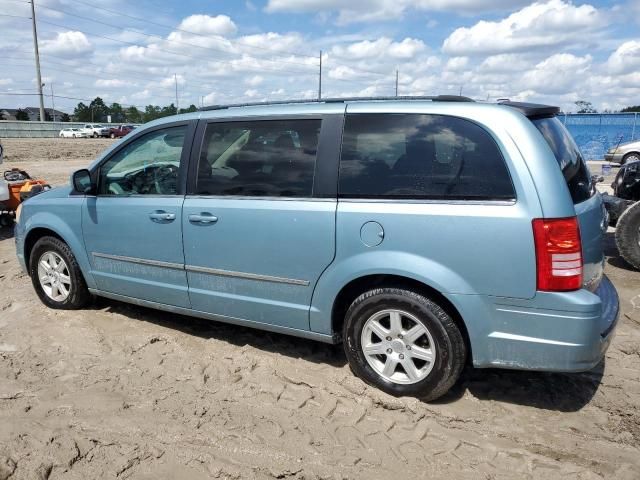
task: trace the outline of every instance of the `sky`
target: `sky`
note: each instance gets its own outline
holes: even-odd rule
[[[568,112],[576,110],[574,101],[587,100],[599,110],[617,110],[625,106],[640,104],[640,1],[500,0],[185,0],[109,0],[35,0],[36,15],[46,107],[52,107],[51,88],[56,108],[71,113],[78,102],[99,96],[107,103],[118,102],[126,106],[165,105],[176,102],[176,83],[180,107],[270,100],[318,98],[320,50],[322,54],[322,97],[395,95],[397,70],[399,95],[460,94],[484,101],[505,98],[558,105]],[[24,0],[0,0],[0,108],[37,106],[36,95],[36,80],[30,4]]]

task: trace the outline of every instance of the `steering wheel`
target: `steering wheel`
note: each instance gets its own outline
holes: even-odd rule
[[[153,178],[156,194],[175,194],[176,192],[177,181],[179,169],[173,165],[162,165],[154,169],[153,174]],[[170,190],[172,191],[165,191]]]

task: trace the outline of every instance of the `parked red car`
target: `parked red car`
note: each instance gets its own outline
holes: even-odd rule
[[[136,127],[132,125],[119,125],[121,126],[111,128],[109,134],[110,138],[119,138],[123,137],[133,130]]]

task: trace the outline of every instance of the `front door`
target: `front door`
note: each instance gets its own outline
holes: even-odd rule
[[[283,327],[308,330],[310,301],[317,279],[334,258],[336,198],[315,198],[313,192],[315,167],[321,124],[320,119],[209,122],[204,133],[197,171],[192,182],[192,194],[185,199],[183,214],[185,263],[189,284],[190,297],[193,309],[232,319],[248,320]]]
[[[131,140],[100,165],[98,175],[98,191],[96,196],[87,198],[82,219],[84,240],[98,289],[102,291],[173,306],[189,307],[189,303],[182,242],[182,205],[184,200],[183,171],[187,161],[192,127],[187,122],[157,128],[141,134]]]

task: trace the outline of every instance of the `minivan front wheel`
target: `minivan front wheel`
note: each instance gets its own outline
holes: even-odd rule
[[[42,302],[50,308],[59,309],[80,309],[88,303],[91,297],[86,285],[84,278],[76,260],[67,244],[55,237],[45,236],[37,241],[30,255],[29,272],[35,290]]]
[[[346,314],[343,333],[345,351],[352,369],[363,380],[390,394],[398,396],[415,396],[427,401],[434,400],[447,392],[457,380],[465,364],[466,350],[464,339],[457,325],[447,311],[430,299],[413,291],[396,288],[380,288],[363,293],[352,303]]]

